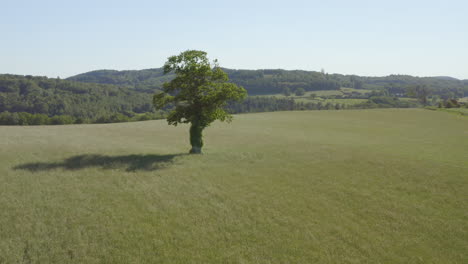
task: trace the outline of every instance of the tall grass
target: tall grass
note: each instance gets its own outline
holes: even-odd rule
[[[468,249],[468,118],[442,112],[417,109],[388,109],[382,110],[283,112],[238,115],[232,124],[217,123],[206,130],[204,155],[186,155],[189,149],[187,126],[169,127],[163,120],[119,124],[22,127],[0,127],[0,263],[467,263]]]

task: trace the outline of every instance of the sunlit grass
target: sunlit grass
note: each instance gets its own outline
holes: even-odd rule
[[[24,127],[0,127],[0,263],[465,263],[467,259],[468,233],[468,119],[462,116],[419,109],[390,109],[380,110],[282,112],[238,115],[232,124],[217,123],[206,130],[204,155],[186,155],[189,149],[187,126],[170,127],[163,120],[119,124]]]

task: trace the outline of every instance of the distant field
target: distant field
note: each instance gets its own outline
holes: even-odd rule
[[[22,127],[0,127],[0,263],[468,263],[468,119],[463,116],[421,109],[380,109],[376,110],[314,111],[282,112],[238,115],[232,124],[217,123],[206,130],[204,155],[185,155],[189,148],[187,126],[170,127],[163,120],[119,124]]]
[[[292,98],[297,102],[310,103],[308,102],[316,103],[320,102],[323,104],[331,103],[334,104],[343,104],[348,106],[357,104],[362,103],[367,101],[367,99],[326,99],[320,98],[325,96],[342,95],[346,95],[347,93],[356,92],[361,94],[365,94],[371,92],[370,90],[348,88],[344,88],[344,87],[339,90],[326,90],[310,91],[306,92],[303,96],[296,96],[293,92],[290,96],[286,96],[283,94],[279,94],[261,95],[261,97],[266,97],[287,98]],[[314,93],[316,97],[314,98],[310,97]]]
[[[356,92],[361,94],[365,94],[371,92],[371,90],[357,89],[350,88],[346,88],[342,87],[344,88],[340,88],[340,90],[324,90],[312,91],[308,91],[302,96],[295,96],[293,92],[289,98],[299,99],[297,98],[301,98],[307,99],[313,94],[314,94],[319,97],[322,96],[344,95],[347,93]],[[282,97],[287,97],[283,94],[279,93],[280,94],[276,94],[262,95],[260,96],[273,96],[281,98]]]
[[[350,88],[343,87],[339,89],[344,93],[348,93],[355,92],[362,94],[366,94],[372,92],[372,90],[361,89],[357,89],[351,88]]]
[[[320,99],[322,98],[317,99],[299,98],[295,98],[295,101],[299,102],[303,102],[305,103],[310,102],[317,103],[321,102],[323,104],[331,103],[332,104],[336,104],[353,105],[365,102],[368,100],[366,99]]]
[[[417,102],[419,101],[415,98],[401,97],[399,97],[399,100],[406,101]]]

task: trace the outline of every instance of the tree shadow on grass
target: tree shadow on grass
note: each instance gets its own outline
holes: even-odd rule
[[[135,154],[133,155],[111,156],[96,154],[87,154],[83,155],[73,156],[62,161],[56,162],[40,162],[21,164],[12,168],[16,170],[27,170],[33,172],[46,171],[56,169],[73,170],[77,170],[94,167],[94,168],[109,169],[121,169],[123,168],[127,171],[151,171],[161,169],[167,167],[174,162],[174,157],[186,155],[188,154],[179,154],[159,155],[155,154],[139,155]]]

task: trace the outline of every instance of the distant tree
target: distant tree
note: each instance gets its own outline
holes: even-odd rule
[[[305,89],[303,88],[297,88],[295,91],[295,95],[298,96],[303,96],[305,93]]]
[[[192,147],[189,153],[201,153],[203,142],[202,131],[216,120],[231,122],[232,116],[225,111],[224,107],[228,101],[234,100],[234,101],[243,99],[247,94],[245,89],[232,83],[228,83],[228,76],[219,66],[216,60],[212,63],[208,60],[206,51],[188,50],[176,56],[170,56],[164,66],[164,74],[175,73],[175,78],[170,81],[163,84],[163,90],[153,96],[153,102],[156,109],[162,109],[168,107],[172,107],[167,117],[168,124],[175,126],[180,123],[190,123],[190,142]]]
[[[446,100],[444,105],[446,109],[447,108],[456,108],[460,107],[460,106],[457,100],[453,99],[450,99]]]
[[[58,125],[73,124],[75,120],[74,119],[72,116],[64,115],[59,115],[51,118],[50,123],[53,125]]]
[[[352,77],[352,82],[353,88],[358,89],[363,89],[363,81],[356,79],[353,75]]]
[[[286,96],[290,96],[291,95],[291,91],[289,87],[285,87],[283,90],[283,94]]]
[[[431,101],[431,105],[438,105],[439,100],[440,102],[440,97],[438,95],[434,95],[433,97],[432,95]]]
[[[318,102],[316,107],[318,111],[319,110],[323,110],[324,109],[323,106],[322,102]]]
[[[417,98],[423,105],[427,105],[427,97],[431,94],[431,90],[425,85],[415,85],[417,86],[412,86],[408,87],[407,91],[407,95],[411,97]]]

